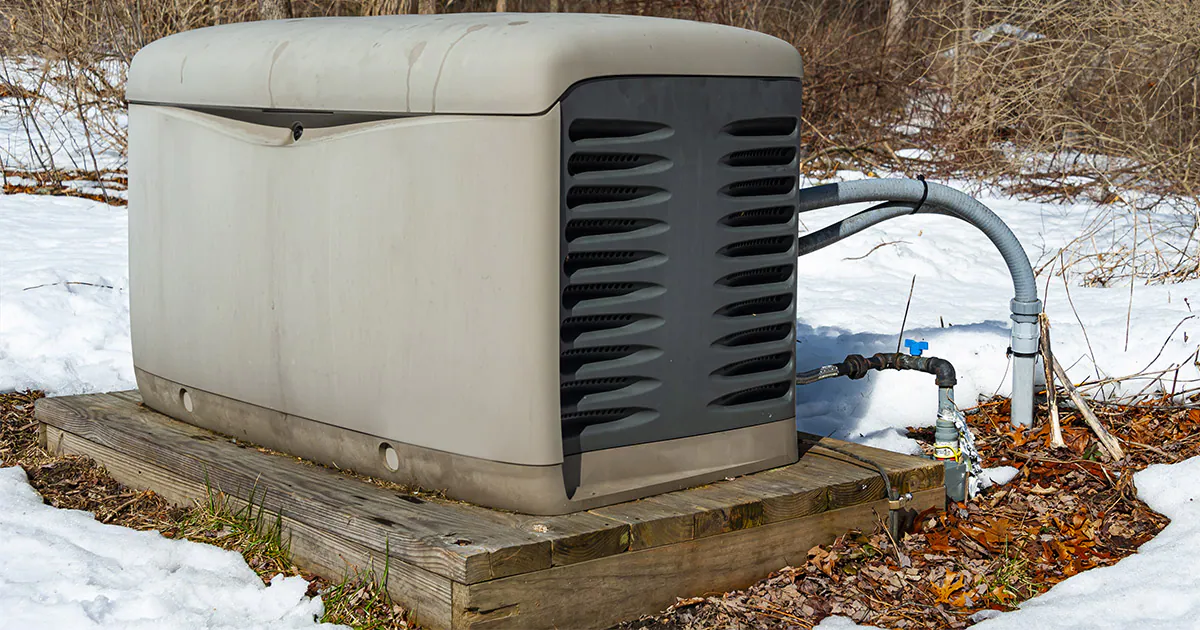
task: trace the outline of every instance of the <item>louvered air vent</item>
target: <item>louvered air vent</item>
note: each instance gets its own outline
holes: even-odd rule
[[[790,136],[797,128],[797,117],[771,117],[736,121],[726,126],[723,131],[731,136],[746,137]]]
[[[592,332],[616,329],[630,325],[647,317],[631,314],[619,314],[615,315],[601,315],[570,317],[563,320],[560,326],[561,335],[564,341],[573,340],[579,336]]]
[[[750,356],[743,355],[713,371],[712,377],[724,384],[724,394],[712,398],[708,406],[725,410],[767,408],[791,402],[794,391],[789,384],[778,380],[793,361],[794,316],[796,303],[794,287],[785,294],[778,289],[785,282],[795,283],[796,195],[797,118],[793,116],[765,116],[738,120],[724,125],[723,133],[737,140],[737,148],[720,158],[730,177],[720,193],[738,204],[737,211],[723,215],[719,222],[730,236],[717,255],[738,267],[715,281],[728,301],[714,309],[714,316],[732,323],[745,323],[747,329],[721,335],[712,342],[716,348],[755,350]],[[787,319],[773,324],[769,319],[783,316]],[[759,265],[746,270],[747,263]]]
[[[747,197],[764,196],[785,195],[793,191],[796,185],[796,177],[774,177],[734,182],[721,191],[730,197]]]
[[[646,186],[576,186],[569,189],[566,202],[569,209],[591,204],[611,204],[631,201],[648,197],[662,191],[657,188]]]
[[[629,170],[664,161],[666,159],[659,156],[629,153],[579,153],[571,156],[568,161],[568,174],[575,175],[597,172]]]
[[[574,120],[569,124],[567,136],[572,142],[576,142],[600,139],[615,139],[634,138],[651,135],[660,136],[670,132],[670,128],[664,124],[648,121],[588,118]]]
[[[715,371],[713,375],[731,377],[773,371],[786,367],[792,360],[792,354],[784,352],[743,360],[722,367]]]
[[[731,287],[738,287],[777,283],[786,281],[791,277],[794,267],[790,265],[783,265],[779,266],[768,267],[733,273],[720,279],[717,283]]]
[[[603,346],[573,349],[562,352],[560,358],[560,370],[563,375],[572,375],[585,365],[621,359],[630,356],[645,348],[643,347],[628,345],[618,345],[616,346]]]
[[[793,296],[789,293],[747,300],[724,306],[717,310],[718,315],[726,317],[738,317],[755,316],[784,311],[792,305]]]
[[[633,377],[609,377],[563,382],[560,388],[561,403],[563,407],[571,407],[578,404],[582,399],[590,395],[598,394],[620,390],[638,382],[639,378]]]
[[[576,219],[568,222],[565,230],[566,240],[569,242],[581,237],[615,234],[621,234],[666,225],[661,221],[650,219],[604,218],[596,218],[594,219]]]
[[[785,381],[744,389],[715,399],[710,405],[716,407],[731,407],[756,403],[790,397],[794,390],[794,377],[791,381]]]
[[[562,298],[564,307],[571,308],[584,301],[625,296],[640,290],[657,286],[649,283],[639,282],[624,282],[620,283],[598,283],[576,284],[569,285],[564,289]]]
[[[738,151],[731,153],[721,160],[726,164],[733,167],[772,166],[782,166],[790,164],[794,160],[797,153],[796,149],[792,147],[773,147]]]
[[[796,180],[798,83],[727,77],[625,77],[579,83],[561,102],[561,225],[560,382],[564,455],[710,433],[790,418],[794,413],[791,394],[776,387],[793,361],[795,305]]]
[[[789,224],[796,218],[796,211],[795,206],[779,206],[735,212],[721,219],[722,224],[732,227],[754,227],[770,225],[780,225]]]
[[[788,234],[736,242],[726,246],[719,251],[720,255],[732,258],[738,258],[752,256],[758,256],[787,253],[796,239]]]
[[[648,251],[590,251],[586,252],[572,252],[567,254],[564,259],[564,271],[568,277],[579,271],[630,264],[656,257],[656,252]]]
[[[713,345],[733,348],[781,341],[789,338],[794,331],[794,324],[787,323],[770,326],[764,326],[730,334],[717,340]]]
[[[601,410],[578,412],[566,412],[561,414],[561,421],[564,426],[564,433],[570,434],[577,433],[587,426],[615,422],[626,419],[639,414],[647,415],[652,414],[652,410],[639,408],[610,408]]]

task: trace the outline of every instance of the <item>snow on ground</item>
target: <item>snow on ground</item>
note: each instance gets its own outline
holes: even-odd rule
[[[266,587],[238,553],[207,545],[165,538],[153,531],[139,531],[97,522],[91,513],[49,507],[27,483],[24,471],[18,467],[0,468],[0,606],[0,629],[84,630],[89,628],[250,630],[261,628],[341,628],[315,622],[323,613],[322,601],[306,597],[307,582],[301,577],[277,577]]]
[[[999,466],[983,469],[981,477],[982,485],[987,487],[1006,484],[1018,475],[1019,470],[1012,466]]]
[[[86,514],[44,507],[17,468],[0,471],[0,627],[297,627],[310,625],[321,604],[305,598],[303,582],[289,577],[265,589],[236,553],[97,523]],[[929,354],[952,360],[958,371],[957,401],[965,408],[982,396],[1009,393],[1008,358],[1010,278],[993,246],[971,227],[950,217],[922,216],[897,219],[799,260],[798,370],[838,361],[847,355],[896,350],[910,285],[914,290],[903,337],[929,342]],[[1075,381],[1170,369],[1160,381],[1126,380],[1092,393],[1112,398],[1137,394],[1143,389],[1195,388],[1200,381],[1195,355],[1200,334],[1200,281],[1152,285],[1129,281],[1118,278],[1107,287],[1083,286],[1084,275],[1101,276],[1105,264],[1130,265],[1145,275],[1163,271],[1181,256],[1195,255],[1195,244],[1160,229],[1196,226],[1197,208],[1182,203],[1134,213],[1088,204],[1047,204],[1018,201],[985,189],[975,195],[1009,224],[1041,272],[1038,283],[1051,321],[1055,351]],[[129,330],[126,210],[65,197],[0,195],[0,391],[37,387],[55,395],[133,388]],[[1138,553],[1113,566],[1076,575],[1024,607],[983,623],[995,627],[1186,627],[1200,612],[1200,579],[1188,572],[1200,542],[1200,510],[1191,480],[1200,472],[1200,460],[1151,468],[1134,478],[1149,505],[1173,518],[1172,524]],[[797,423],[805,430],[900,451],[916,450],[903,428],[934,423],[937,393],[928,374],[877,372],[860,381],[830,380],[797,388]],[[15,115],[12,99],[0,99],[0,154],[10,166],[38,168],[37,151],[54,156],[56,165],[91,166],[80,122],[65,114],[42,121],[47,141],[35,140]],[[864,206],[803,214],[802,231],[816,230]],[[103,169],[123,163],[119,153],[103,148],[97,157]],[[1060,253],[1071,268],[1066,281],[1053,275]],[[829,619],[821,628],[854,627],[847,620]]]
[[[15,469],[0,472],[0,610],[15,612],[0,620],[0,627],[25,627],[32,618],[49,627],[136,626],[139,618],[149,627],[248,627],[256,623],[293,627],[309,623],[318,603],[302,599],[302,586],[292,579],[263,590],[235,554],[95,523],[87,515],[44,508]],[[928,341],[930,354],[950,359],[960,372],[956,398],[967,407],[979,396],[1008,392],[1007,364],[1009,276],[990,243],[966,225],[945,217],[902,218],[799,260],[798,362],[801,369],[839,360],[847,354],[894,351],[913,275],[917,277],[904,337]],[[129,333],[126,210],[81,199],[0,194],[0,390],[44,388],[52,395],[133,388]],[[1186,572],[1200,540],[1199,512],[1189,480],[1200,473],[1200,461],[1140,472],[1136,482],[1151,506],[1173,518],[1173,524],[1137,554],[1109,568],[1090,571],[1067,580],[1017,612],[985,622],[1000,627],[1057,627],[1063,620],[1112,627],[1149,623],[1151,627],[1182,627],[1200,611],[1200,579]],[[1071,280],[1069,303],[1061,279],[1043,274],[1039,282],[1053,326],[1054,348],[1074,379],[1133,374],[1152,368],[1181,367],[1165,381],[1195,385],[1198,370],[1192,357],[1200,337],[1200,318],[1187,319],[1200,303],[1200,281],[1161,285],[1136,284],[1129,316],[1129,285],[1088,289]],[[861,381],[829,380],[797,389],[799,424],[807,430],[903,451],[915,448],[903,435],[904,426],[933,424],[937,393],[928,374],[878,372]],[[980,198],[1010,224],[1036,264],[1050,260],[1095,218],[1096,207],[1021,202],[985,193]],[[845,215],[846,210],[803,214],[804,229],[816,229]],[[1106,395],[1135,394],[1145,381],[1116,384]],[[1119,243],[1133,232],[1118,226],[1099,234]],[[1164,211],[1160,221],[1187,220]],[[820,627],[850,627],[832,619]],[[34,547],[7,543],[20,537]]]
[[[1010,276],[994,246],[972,226],[951,217],[923,215],[893,220],[800,259],[797,325],[797,361],[799,371],[838,361],[851,353],[866,355],[896,351],[910,287],[913,295],[903,338],[929,342],[927,354],[948,359],[955,365],[960,380],[954,392],[960,407],[971,407],[980,396],[1008,395],[1011,383],[1008,367]],[[1152,390],[1198,386],[1200,374],[1194,355],[1200,343],[1200,281],[1134,286],[1132,304],[1127,280],[1105,288],[1080,286],[1078,282],[1091,259],[1079,258],[1093,249],[1131,249],[1135,237],[1132,220],[1118,209],[1087,204],[1049,204],[1014,200],[984,189],[975,195],[1010,225],[1036,267],[1056,261],[1061,250],[1071,267],[1067,286],[1047,268],[1039,277],[1039,291],[1052,326],[1053,349],[1073,380],[1118,377],[1171,368],[1159,384],[1137,379],[1108,386],[1102,394],[1110,398],[1133,395],[1149,384]],[[906,426],[933,425],[937,406],[935,385],[928,374],[892,372],[874,373],[859,381],[832,379],[796,388],[798,425],[807,431],[899,451],[915,452],[916,444],[904,437]],[[1195,224],[1196,208],[1186,206],[1149,211],[1136,219],[1159,227]],[[813,231],[863,208],[865,204],[802,214],[802,232]],[[1162,234],[1159,249],[1187,246]],[[1084,231],[1092,235],[1082,243],[1072,243]],[[1141,268],[1158,263],[1139,258]],[[1147,231],[1143,225],[1138,241],[1144,241]],[[961,189],[968,183],[946,182]]]
[[[52,395],[127,389],[134,387],[129,326],[127,244],[127,215],[125,209],[77,198],[23,195],[0,195],[0,392],[44,388]]]

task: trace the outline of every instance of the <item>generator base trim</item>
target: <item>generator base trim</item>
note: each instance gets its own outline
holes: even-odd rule
[[[297,565],[331,579],[372,568],[379,577],[387,560],[389,593],[427,628],[603,628],[664,609],[680,598],[746,587],[788,564],[803,563],[807,550],[853,528],[872,529],[888,512],[882,477],[862,464],[821,445],[834,445],[882,463],[896,489],[914,494],[905,509],[910,516],[931,508],[944,508],[943,466],[938,462],[803,434],[796,441],[801,454],[798,463],[711,484],[596,509],[557,516],[531,516],[474,506],[369,480],[264,449],[175,420],[146,408],[136,392],[39,399],[35,411],[45,447],[56,453],[90,456],[122,484],[155,491],[170,501],[185,505],[218,491],[240,502],[251,499],[270,516],[279,515]]]
[[[200,427],[309,460],[390,481],[438,491],[455,488],[453,498],[495,508],[542,515],[563,514],[626,501],[792,463],[797,460],[794,418],[723,432],[567,455],[559,466],[534,466],[499,462],[420,447],[291,415],[199,390],[135,369],[138,384],[148,407]]]

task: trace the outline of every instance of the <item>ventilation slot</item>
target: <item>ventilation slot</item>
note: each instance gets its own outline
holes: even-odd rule
[[[783,311],[789,308],[792,302],[791,294],[776,295],[748,300],[728,305],[718,310],[717,315],[728,317],[739,317],[757,315],[761,315]]]
[[[581,252],[568,254],[564,260],[564,272],[569,276],[581,270],[621,265],[632,263],[652,257],[656,253],[647,251],[604,251],[600,252]]]
[[[791,163],[796,155],[796,149],[792,147],[775,147],[738,151],[727,155],[722,160],[726,165],[734,167],[779,166],[785,166]]]
[[[722,224],[732,227],[751,227],[771,225],[780,225],[789,223],[796,214],[796,208],[792,206],[778,206],[780,207],[763,208],[738,212],[728,215],[721,220]]]
[[[572,308],[582,301],[625,296],[643,288],[654,286],[648,283],[590,283],[584,284],[570,285],[564,289],[562,299],[565,308]]]
[[[580,348],[568,350],[561,353],[560,358],[560,371],[564,374],[573,374],[582,367],[588,364],[615,360],[627,357],[639,351],[645,347],[625,345],[620,346],[606,346],[590,348]]]
[[[569,128],[568,135],[571,141],[616,138],[630,138],[650,134],[657,131],[668,129],[667,125],[645,121],[638,121],[603,119],[579,119],[572,122]]]
[[[736,182],[725,187],[721,192],[725,195],[736,198],[777,195],[783,195],[791,193],[795,189],[796,177],[772,177]]]
[[[619,421],[639,413],[651,410],[637,408],[616,408],[599,410],[561,413],[561,421],[564,427],[580,427]]]
[[[642,317],[628,314],[618,314],[616,315],[601,315],[569,317],[563,320],[560,327],[561,335],[564,341],[571,341],[583,334],[596,331],[616,329],[631,324]]]
[[[560,398],[562,407],[575,406],[586,396],[620,390],[640,380],[634,377],[611,377],[565,382],[560,385]]]
[[[660,191],[660,189],[642,186],[576,186],[570,188],[567,194],[566,203],[569,208],[575,208],[579,206],[592,204],[625,202],[643,198]]]
[[[735,258],[787,253],[797,239],[793,235],[767,237],[734,243],[722,248],[718,253],[726,257]]]
[[[793,266],[785,265],[744,271],[728,275],[718,281],[719,284],[731,287],[739,287],[778,283],[788,280],[792,274]]]
[[[582,237],[615,234],[621,234],[631,232],[660,224],[661,222],[650,219],[617,219],[600,218],[596,219],[575,219],[568,222],[565,229],[565,235],[568,242]]]
[[[786,396],[794,388],[794,383],[785,381],[751,388],[723,396],[714,400],[709,406],[728,407],[749,404],[777,399]]]
[[[793,329],[793,325],[785,323],[770,326],[766,326],[730,334],[716,341],[714,345],[729,347],[737,347],[784,340],[789,337]]]
[[[658,156],[639,154],[617,153],[575,153],[568,160],[568,173],[573,176],[583,173],[595,172],[618,171],[632,169],[662,161],[664,158]]]
[[[792,353],[780,353],[767,356],[752,358],[727,365],[715,371],[713,375],[726,377],[741,376],[772,371],[786,367],[791,361]]]
[[[778,117],[776,118],[764,118],[739,121],[730,124],[724,127],[723,132],[733,136],[748,137],[789,136],[794,132],[797,126],[797,119],[793,117]]]

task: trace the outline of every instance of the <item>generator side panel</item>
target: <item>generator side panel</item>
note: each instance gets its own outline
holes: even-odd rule
[[[570,454],[700,435],[794,418],[796,275],[796,207],[801,89],[799,80],[732,77],[634,77],[591,80],[574,86],[561,101],[561,138],[560,399],[564,452]]]
[[[176,108],[133,105],[130,114],[130,228],[131,314],[135,366],[155,377],[230,400],[407,445],[486,460],[533,466],[561,464],[557,374],[558,212],[557,207],[558,111],[535,117],[425,116],[307,129],[296,139],[286,119],[258,123]],[[192,396],[196,406],[179,419],[210,427],[220,408],[205,403],[214,397]],[[274,447],[289,452],[305,440],[303,422],[282,426]]]

